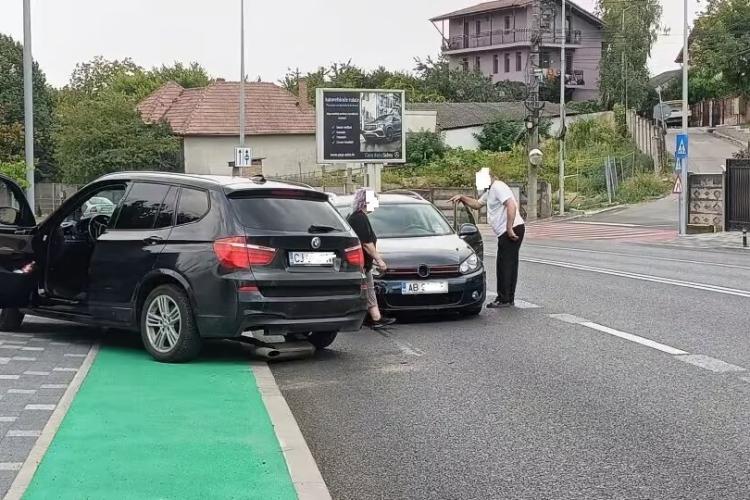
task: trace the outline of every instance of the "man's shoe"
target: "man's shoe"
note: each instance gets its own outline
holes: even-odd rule
[[[380,317],[382,318],[378,321],[374,321],[369,324],[370,327],[375,330],[384,328],[391,325],[395,323],[397,321],[393,318]]]
[[[487,306],[488,309],[497,309],[510,308],[514,306],[514,302],[502,302],[498,300],[495,300],[495,301],[488,303]]]

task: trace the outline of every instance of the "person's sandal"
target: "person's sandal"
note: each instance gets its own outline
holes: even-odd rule
[[[384,328],[391,325],[395,323],[397,321],[393,318],[380,317],[382,318],[378,321],[374,321],[369,324],[370,328],[375,329],[375,330]]]

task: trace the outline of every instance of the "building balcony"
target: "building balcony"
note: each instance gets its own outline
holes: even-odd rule
[[[486,31],[475,34],[450,36],[444,43],[444,52],[453,55],[472,52],[478,50],[489,50],[495,48],[501,48],[510,46],[527,45],[531,44],[531,29],[523,29]],[[562,33],[548,33],[543,36],[541,41],[542,45],[549,44],[558,44],[562,42]],[[573,45],[581,44],[582,35],[580,30],[566,32],[566,43]]]

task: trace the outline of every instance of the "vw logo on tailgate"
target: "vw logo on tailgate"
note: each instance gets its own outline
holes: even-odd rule
[[[318,237],[314,237],[311,241],[311,247],[314,249],[319,249],[321,245],[321,239]]]

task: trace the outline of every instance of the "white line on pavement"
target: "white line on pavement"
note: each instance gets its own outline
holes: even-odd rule
[[[24,394],[28,395],[37,393],[36,389],[9,389],[6,394]]]
[[[42,432],[35,431],[39,437],[14,480],[5,496],[5,500],[20,500],[28,487],[44,455],[49,447],[71,404],[93,363],[99,351],[99,344],[93,344],[90,349],[79,370],[62,396]]]
[[[629,253],[594,250],[571,247],[564,247],[548,245],[529,244],[525,247],[532,249],[545,249],[569,251],[579,253],[583,253],[618,256],[643,259],[669,262],[682,263],[725,268],[746,270],[750,270],[750,266],[745,266],[719,263],[693,260],[664,257],[636,255]]]
[[[565,262],[531,258],[522,258],[521,260],[525,262],[558,267],[615,276],[682,287],[747,298],[750,298],[750,291],[736,289],[701,283],[690,282],[661,277],[594,267]]]
[[[424,355],[424,351],[412,346],[404,341],[400,340],[391,334],[387,332],[382,330],[378,330],[378,333],[382,336],[394,342],[399,349],[403,354],[411,356],[420,357]]]
[[[53,368],[53,371],[58,372],[77,372],[78,370],[77,368],[61,367],[57,367]]]
[[[638,225],[640,224],[616,223],[597,222],[589,221],[569,221],[570,224],[584,225],[601,226],[619,227],[640,228],[648,228],[652,226]]]
[[[64,389],[68,387],[67,384],[43,384],[42,386],[41,384],[41,389]]]
[[[38,437],[41,435],[41,431],[35,430],[10,430],[6,433],[5,437],[23,437],[27,438],[32,437]],[[6,500],[10,497],[6,496],[5,498]]]
[[[13,356],[12,360],[15,361],[30,361],[32,362],[37,360],[37,358],[33,357]]]
[[[537,309],[542,308],[542,306],[529,302],[522,300],[515,299],[515,307],[518,309]],[[488,299],[493,299],[497,297],[497,293],[492,292],[488,292],[487,295]]]
[[[53,411],[56,407],[56,405],[52,404],[29,404],[24,407],[24,410],[37,411]]]
[[[724,361],[707,356],[701,355],[687,355],[683,356],[676,356],[676,359],[716,373],[739,372],[743,372],[747,370],[741,367],[724,362]]]
[[[16,380],[20,379],[20,375],[0,375],[0,380]]]
[[[673,355],[684,355],[688,352],[635,335],[620,331],[592,322],[586,322],[581,324],[583,326],[592,329],[633,342]]]
[[[3,423],[12,423],[16,421],[17,419],[18,418],[14,416],[12,417],[0,416],[0,422]]]
[[[266,363],[258,362],[251,362],[251,368],[259,391],[274,428],[275,433],[286,462],[286,463],[299,500],[330,500],[331,496],[328,489],[301,431],[286,401],[277,384],[272,372]]]
[[[26,371],[22,373],[25,375],[32,376],[46,376],[50,375],[50,371]]]
[[[0,471],[17,471],[21,469],[22,463],[18,462],[0,462]]]

